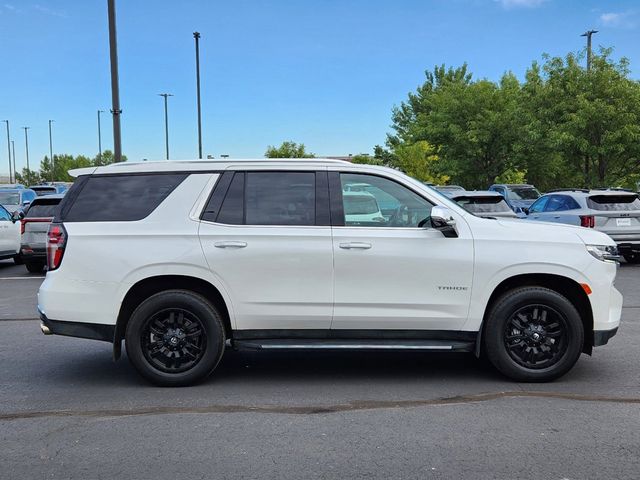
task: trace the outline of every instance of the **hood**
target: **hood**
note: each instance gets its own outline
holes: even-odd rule
[[[501,233],[503,237],[511,237],[515,240],[521,240],[525,238],[532,241],[568,243],[579,243],[597,245],[611,245],[615,246],[616,244],[608,235],[593,229],[571,225],[542,222],[529,222],[516,219],[511,219],[502,218],[495,220],[503,230]]]

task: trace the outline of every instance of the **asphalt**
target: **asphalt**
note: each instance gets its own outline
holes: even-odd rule
[[[636,479],[640,477],[640,266],[621,265],[616,285],[626,296],[621,329],[608,345],[595,350],[593,357],[583,355],[574,369],[562,379],[549,384],[521,384],[508,381],[471,355],[400,353],[267,353],[227,352],[215,374],[206,383],[190,388],[166,389],[150,386],[140,379],[125,358],[113,364],[108,343],[41,335],[36,318],[35,295],[42,278],[8,262],[0,262],[0,479],[58,478],[207,479],[213,478],[334,479],[358,478],[475,479]]]

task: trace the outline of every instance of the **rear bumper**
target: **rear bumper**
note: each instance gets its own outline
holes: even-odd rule
[[[72,322],[48,319],[44,313],[40,312],[40,319],[43,325],[46,329],[41,327],[43,333],[80,338],[98,340],[113,343],[115,331],[115,325],[110,325],[76,322]]]
[[[618,326],[614,328],[609,330],[598,330],[594,331],[594,346],[599,346],[606,345],[611,338],[616,335],[618,330]]]
[[[617,242],[617,246],[619,253],[623,255],[630,253],[640,252],[640,241],[636,242],[620,241],[622,242]]]
[[[47,255],[45,247],[39,246],[31,246],[24,243],[21,247],[21,257],[26,261],[33,260],[37,260],[46,261]]]

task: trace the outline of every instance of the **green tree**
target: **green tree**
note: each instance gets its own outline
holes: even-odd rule
[[[298,144],[292,141],[285,141],[278,147],[272,146],[268,146],[264,156],[267,158],[315,158],[314,154],[306,151],[306,147],[303,143]]]
[[[438,184],[445,184],[449,181],[450,177],[441,173],[441,163],[436,148],[425,141],[419,141],[412,144],[400,144],[395,148],[396,161],[395,165],[406,174],[420,181]]]
[[[29,186],[37,184],[41,182],[41,177],[38,171],[31,170],[27,171],[26,167],[22,169],[22,172],[16,172],[15,176],[16,180],[16,183],[22,184],[26,186]]]
[[[351,162],[355,164],[381,165],[383,165],[382,160],[374,156],[363,154],[359,154],[351,157]]]

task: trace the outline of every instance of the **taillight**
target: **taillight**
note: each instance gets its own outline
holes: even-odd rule
[[[595,226],[595,217],[593,216],[579,216],[580,220],[580,225],[583,227],[590,228],[594,228]]]
[[[52,223],[49,227],[47,237],[47,254],[48,270],[51,271],[56,269],[60,266],[65,250],[67,239],[67,233],[62,223]]]
[[[20,221],[21,225],[21,229],[20,231],[21,235],[25,233],[25,219],[21,219]]]

